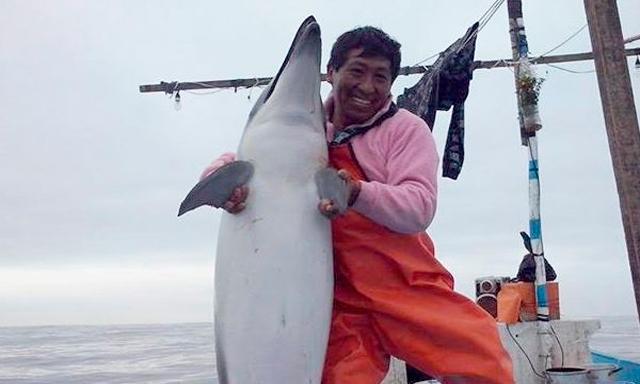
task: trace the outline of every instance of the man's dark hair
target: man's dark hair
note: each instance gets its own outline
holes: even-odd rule
[[[392,80],[395,80],[399,73],[401,57],[400,49],[401,45],[382,30],[371,26],[367,26],[354,29],[343,34],[337,39],[332,48],[330,59],[327,66],[337,71],[346,61],[348,52],[352,49],[363,48],[362,57],[371,57],[380,56],[388,59],[391,64],[391,70]]]

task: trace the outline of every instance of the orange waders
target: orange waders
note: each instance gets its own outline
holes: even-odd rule
[[[385,376],[389,365],[389,355],[396,356],[444,383],[493,384],[513,384],[511,360],[501,344],[494,319],[469,299],[453,291],[453,277],[435,258],[433,243],[426,233],[407,235],[394,232],[350,209],[345,215],[332,221],[335,268],[335,298],[329,342],[322,384],[379,384]],[[337,169],[347,169],[356,179],[367,180],[348,143],[329,147],[330,164]]]

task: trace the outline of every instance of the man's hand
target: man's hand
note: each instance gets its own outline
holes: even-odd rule
[[[245,185],[240,187],[235,188],[230,198],[222,207],[226,211],[232,214],[238,213],[245,209],[246,205],[245,201],[246,201],[249,192],[249,188]]]
[[[338,176],[340,176],[347,184],[348,189],[349,193],[348,204],[349,207],[353,205],[357,199],[361,189],[361,181],[354,179],[351,173],[344,169],[340,169],[338,172]]]
[[[318,205],[318,208],[321,213],[325,216],[330,219],[333,219],[339,216],[340,214],[338,207],[331,201],[333,200],[325,199],[321,199]]]
[[[338,176],[343,179],[346,183],[349,196],[348,199],[348,206],[352,206],[356,201],[361,189],[361,181],[354,179],[350,172],[344,169],[338,170]],[[330,219],[333,219],[346,212],[339,212],[339,207],[332,201],[328,199],[321,199],[318,205],[319,211],[325,216]]]
[[[248,186],[244,185],[234,189],[230,198],[221,208],[232,214],[238,213],[245,209],[246,205],[245,201],[246,201],[249,191]],[[236,153],[228,152],[223,154],[206,167],[200,177],[200,181],[224,166],[236,161]]]

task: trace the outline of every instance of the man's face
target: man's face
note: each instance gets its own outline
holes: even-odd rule
[[[339,128],[343,128],[349,125],[362,123],[370,119],[386,102],[390,94],[390,89],[392,84],[391,67],[390,61],[386,58],[378,56],[370,57],[360,57],[363,48],[349,50],[347,57],[347,61],[337,70],[333,68],[328,68],[328,81],[332,84],[335,104],[335,108],[332,122]]]

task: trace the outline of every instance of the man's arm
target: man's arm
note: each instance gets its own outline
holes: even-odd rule
[[[417,233],[425,230],[431,222],[435,214],[437,198],[437,172],[439,159],[434,139],[426,124],[421,120],[412,115],[408,123],[393,127],[393,131],[383,138],[384,142],[380,146],[384,149],[386,181],[382,182],[377,181],[363,182],[359,195],[352,208],[380,224],[394,231],[402,233]]]

